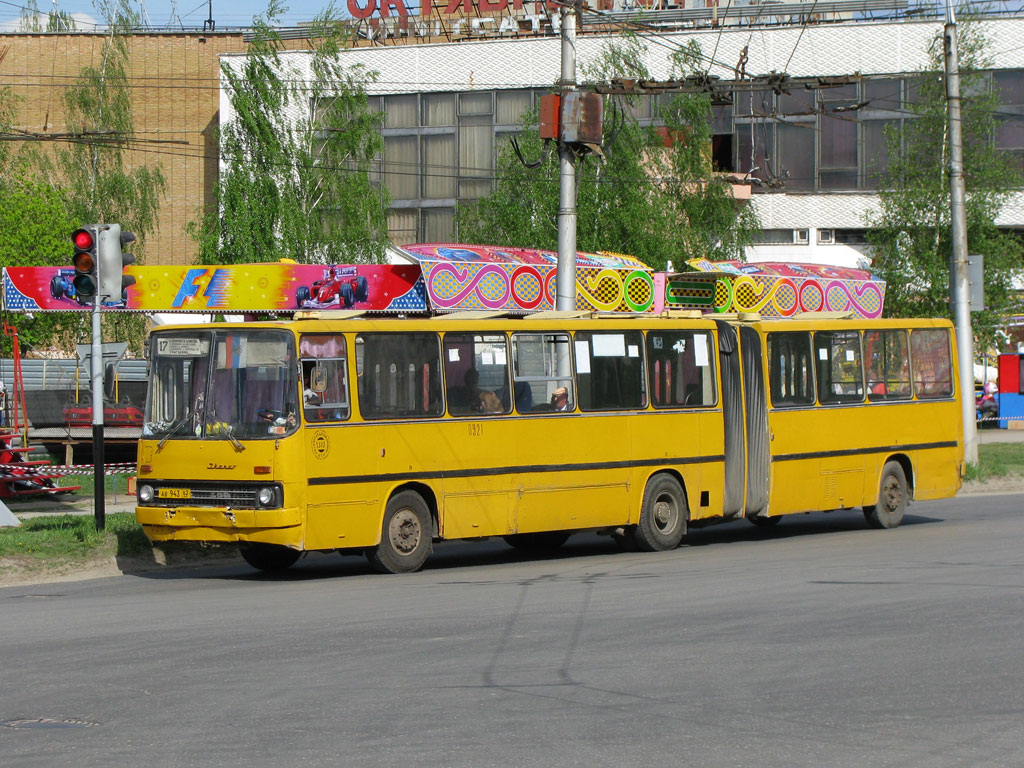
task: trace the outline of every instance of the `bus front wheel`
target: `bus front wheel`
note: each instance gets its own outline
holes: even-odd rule
[[[244,560],[251,566],[259,570],[267,572],[276,572],[285,570],[295,563],[301,555],[300,551],[281,546],[255,543],[238,543],[239,551]]]
[[[881,477],[878,498],[876,505],[863,507],[863,511],[868,524],[871,528],[888,529],[897,527],[902,521],[908,502],[908,486],[905,473],[902,466],[897,461],[889,461],[884,465]]]
[[[684,492],[679,483],[672,476],[665,474],[658,474],[649,481],[645,490],[640,517],[633,536],[638,549],[645,551],[663,551],[675,549],[681,541],[687,530],[687,506]]]
[[[409,573],[420,570],[431,550],[432,529],[430,512],[423,498],[415,491],[404,491],[393,496],[388,503],[385,512],[380,545],[366,549],[366,555],[372,567],[379,573]]]

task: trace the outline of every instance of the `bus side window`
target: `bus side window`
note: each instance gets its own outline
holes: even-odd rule
[[[636,409],[646,408],[647,403],[642,352],[644,348],[643,334],[639,331],[604,331],[600,332],[578,332],[575,337],[575,345],[579,391],[580,409],[585,411]]]
[[[356,354],[359,413],[366,420],[430,417],[440,417],[443,413],[440,337],[434,332],[372,332],[359,334],[356,338]]]
[[[515,333],[512,337],[513,371],[513,387],[516,410],[520,413],[570,411],[575,410],[576,395],[572,374],[572,365],[568,333]]]
[[[931,398],[950,397],[953,392],[949,333],[946,329],[920,329],[911,331],[911,357],[914,392],[918,398]]]
[[[815,401],[812,354],[810,334],[805,332],[780,332],[768,334],[768,353],[769,385],[772,405],[778,407],[814,405]]]
[[[304,418],[308,422],[348,420],[350,414],[350,403],[348,382],[346,345],[344,336],[340,334],[303,334],[300,339],[300,354],[302,378],[302,397]]]
[[[648,386],[654,408],[670,408],[686,406],[707,406],[715,404],[714,371],[709,350],[713,349],[709,333],[702,331],[669,330],[669,331],[648,331],[646,342],[647,352]]]
[[[909,399],[911,395],[909,345],[906,330],[872,330],[864,332],[864,348],[867,377],[868,399],[872,401],[899,399]]]
[[[511,405],[508,397],[509,385],[506,339],[505,334],[446,333],[444,337],[444,360],[449,414],[456,416],[473,416],[503,414],[510,413]]]
[[[818,398],[821,403],[843,403],[864,402],[864,387],[862,363],[860,347],[860,333],[856,331],[826,331],[814,333],[814,342],[817,364],[817,376]]]

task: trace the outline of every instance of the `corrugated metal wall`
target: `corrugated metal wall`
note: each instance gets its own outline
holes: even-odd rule
[[[76,399],[76,359],[27,359],[22,361],[22,375],[26,393],[25,398],[29,421],[34,428],[63,427],[69,422],[64,408],[78,404],[91,404],[91,387],[86,366],[78,367]],[[108,405],[116,402],[121,405],[133,406],[141,410],[144,406],[146,389],[146,360],[122,360],[118,366],[116,396],[112,382],[105,382]],[[10,393],[13,389],[13,360],[0,358],[0,378],[5,384],[8,391],[8,410],[11,403]],[[5,421],[10,422],[9,412]]]
[[[73,389],[76,382],[76,366],[79,365],[75,359],[22,359],[22,374],[26,390]],[[146,360],[123,360],[118,367],[118,382],[146,382]],[[0,357],[0,378],[10,391],[13,384],[13,360]],[[86,366],[80,366],[78,376],[79,387],[86,389],[90,388]]]

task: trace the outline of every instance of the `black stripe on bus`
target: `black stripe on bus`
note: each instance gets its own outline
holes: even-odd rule
[[[313,477],[308,479],[308,485],[324,485],[435,479],[448,479],[491,476],[510,474],[529,474],[572,471],[588,471],[651,466],[674,466],[701,463],[724,462],[724,454],[711,456],[662,458],[635,460],[554,465],[527,465],[486,468],[395,473],[324,477]]]
[[[851,449],[775,455],[771,457],[772,462],[790,461],[817,458],[826,458],[883,453],[956,447],[958,443],[954,441],[940,441],[938,442],[884,446]]]

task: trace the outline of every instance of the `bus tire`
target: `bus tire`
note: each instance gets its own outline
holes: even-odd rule
[[[634,539],[638,548],[643,551],[665,551],[675,549],[680,543],[687,530],[687,507],[685,494],[679,483],[669,474],[659,474],[650,479],[644,493],[640,518],[634,533]]]
[[[556,531],[552,532],[537,532],[507,535],[503,537],[504,541],[513,548],[521,551],[541,554],[555,552],[566,542],[570,534],[567,532]]]
[[[398,574],[415,572],[422,567],[431,550],[432,534],[431,516],[426,503],[420,495],[413,491],[403,491],[391,497],[385,510],[380,545],[366,549],[366,555],[371,565],[377,572]]]
[[[773,527],[781,521],[781,516],[764,516],[754,515],[746,518],[750,523],[760,528],[766,528]]]
[[[298,550],[276,545],[240,542],[238,548],[243,559],[251,566],[261,571],[268,572],[278,572],[286,570],[298,560],[302,553]]]
[[[905,473],[900,463],[896,461],[889,461],[884,466],[882,470],[877,503],[863,508],[864,515],[869,526],[878,529],[889,529],[897,527],[902,521],[908,502],[908,486]]]

